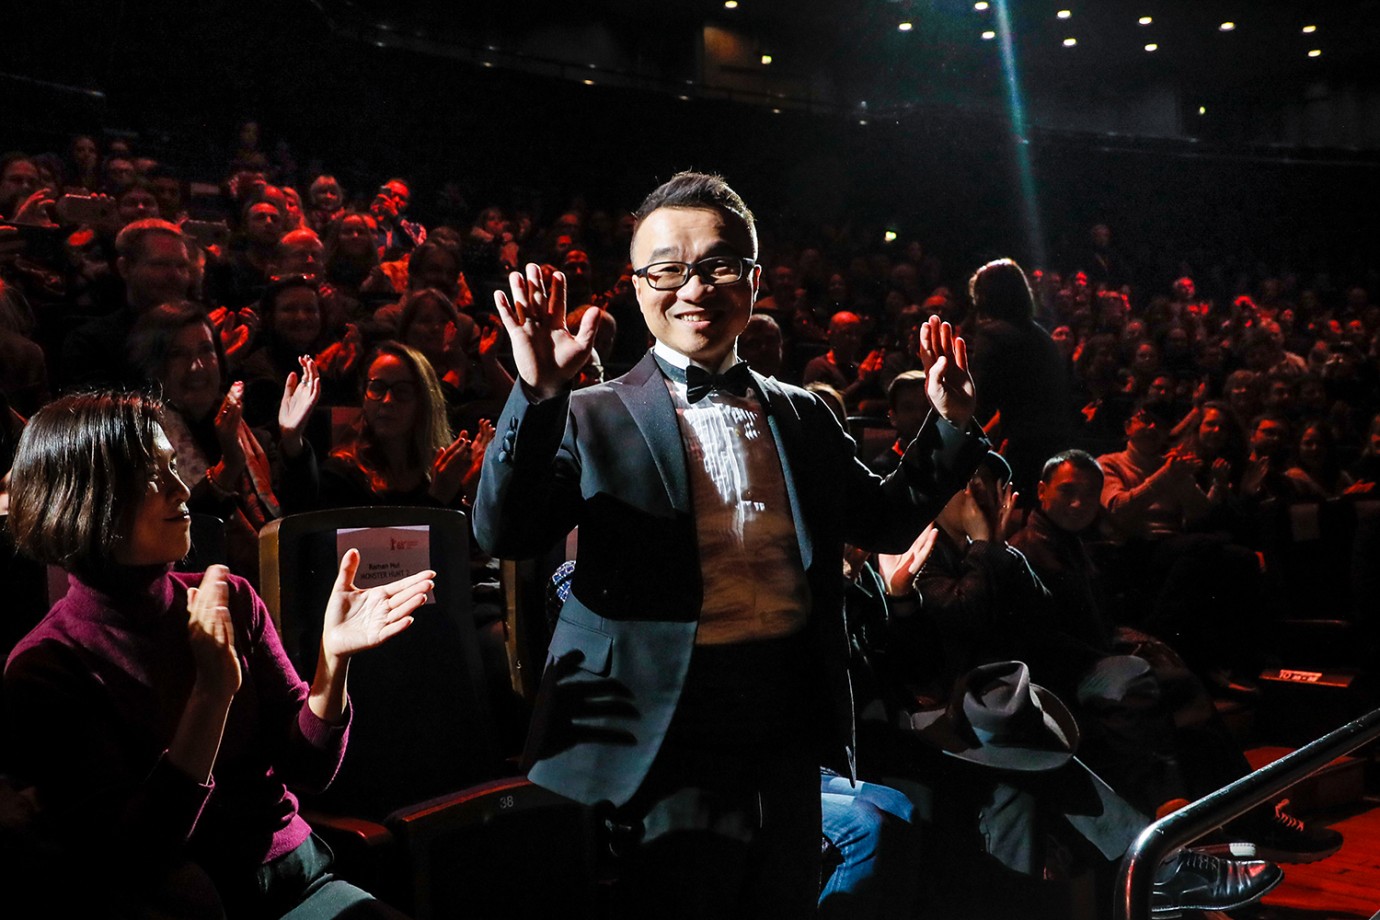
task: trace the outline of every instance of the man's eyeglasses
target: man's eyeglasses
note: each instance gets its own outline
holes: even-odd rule
[[[417,395],[417,384],[410,381],[402,381],[390,382],[375,378],[367,381],[365,389],[366,398],[377,401],[381,401],[391,392],[395,400],[405,401],[414,399]]]
[[[673,261],[656,262],[634,270],[633,275],[644,278],[653,289],[665,291],[676,290],[687,284],[692,275],[698,275],[703,283],[720,285],[736,283],[742,280],[756,263],[753,259],[741,257],[716,256],[704,258],[693,263]]]

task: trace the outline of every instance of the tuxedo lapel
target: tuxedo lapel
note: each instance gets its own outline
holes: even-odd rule
[[[807,439],[795,405],[773,381],[753,372],[754,386],[766,396],[768,420],[777,448],[801,554],[802,567],[808,571],[812,561],[813,549],[810,531],[806,521],[793,468],[792,458],[804,458]]]
[[[614,382],[614,389],[627,408],[643,437],[667,491],[674,509],[689,514],[691,509],[684,447],[675,407],[652,353],[648,354],[628,373]]]

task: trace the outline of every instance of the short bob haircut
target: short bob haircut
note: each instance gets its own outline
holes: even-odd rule
[[[82,578],[99,578],[116,568],[110,549],[126,536],[131,518],[157,468],[152,445],[161,425],[161,404],[150,397],[134,393],[94,392],[61,397],[45,406],[30,419],[20,439],[12,470],[9,525],[19,551],[43,563],[57,565]]]

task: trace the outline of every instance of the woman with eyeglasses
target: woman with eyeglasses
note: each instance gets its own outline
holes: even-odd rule
[[[391,341],[380,344],[364,363],[361,415],[346,444],[334,451],[322,465],[320,504],[328,508],[368,505],[427,505],[460,508],[473,499],[485,451],[494,434],[491,423],[481,422],[473,441],[465,430],[452,440],[444,396],[436,375],[427,359],[413,348]]]
[[[68,570],[68,592],[10,654],[4,675],[8,752],[15,774],[35,786],[66,884],[35,892],[48,915],[136,917],[396,917],[400,914],[331,874],[331,854],[299,813],[296,789],[321,789],[331,782],[344,757],[351,715],[347,684],[350,658],[406,630],[435,581],[431,570],[366,591],[354,586],[359,552],[346,550],[324,614],[318,665],[310,684],[296,676],[266,608],[249,583],[217,565],[198,575],[171,571],[190,549],[189,489],[180,476],[158,402],[139,395],[104,392],[63,397],[36,413],[20,440],[14,464],[9,527],[22,553]],[[15,898],[27,876],[6,884]]]

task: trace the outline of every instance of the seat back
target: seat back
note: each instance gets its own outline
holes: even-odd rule
[[[887,418],[867,416],[850,416],[847,421],[848,432],[854,439],[857,445],[857,457],[867,463],[879,455],[895,442],[898,434]]]
[[[304,679],[310,680],[316,666],[324,610],[344,551],[352,545],[361,550],[360,587],[371,576],[389,580],[428,567],[438,572],[432,602],[418,610],[413,626],[379,648],[360,654],[351,661],[349,683],[353,722],[347,757],[330,791],[304,800],[313,807],[377,821],[396,809],[493,778],[501,772],[495,750],[490,711],[482,677],[470,599],[468,520],[463,513],[446,509],[375,507],[321,511],[289,516],[270,523],[259,535],[263,595],[280,630],[287,654]]]

